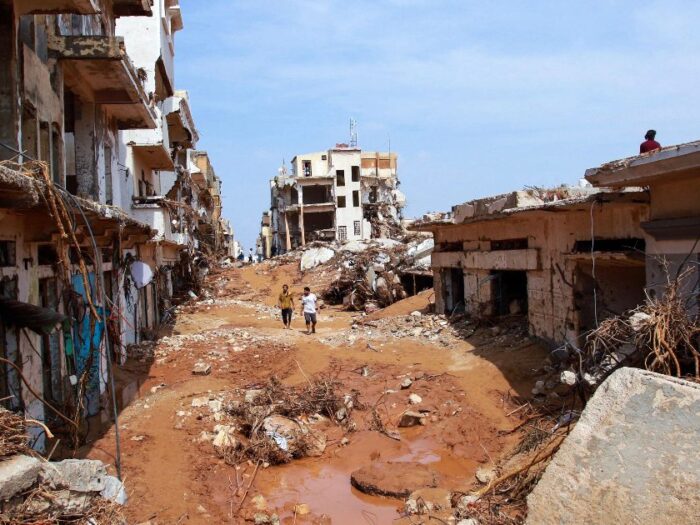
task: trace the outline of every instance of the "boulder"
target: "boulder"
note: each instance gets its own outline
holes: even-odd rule
[[[357,489],[367,494],[387,496],[397,498],[404,498],[419,489],[437,487],[440,478],[439,474],[426,465],[418,463],[409,463],[377,462],[354,471],[351,475],[351,483]]]
[[[7,460],[0,462],[0,501],[6,501],[30,487],[36,482],[42,467],[42,462],[34,457],[18,455]]]
[[[561,373],[560,378],[561,383],[570,386],[574,386],[577,381],[577,377],[575,372],[568,370],[566,370]]]
[[[419,412],[411,411],[407,411],[402,414],[398,424],[399,427],[403,428],[421,425],[427,425],[427,420],[428,414]]]
[[[217,425],[215,428],[216,435],[211,443],[219,454],[225,454],[240,447],[240,443],[235,435],[235,427],[228,425]]]
[[[413,405],[416,405],[422,403],[422,398],[418,394],[412,393],[414,394],[410,394],[408,398],[408,402]]]
[[[528,525],[560,525],[586,523],[648,523],[673,525],[693,521],[692,516],[700,516],[700,441],[700,417],[700,385],[679,379],[632,368],[622,368],[616,371],[601,384],[587,404],[577,424],[558,450],[536,487],[528,497]]]
[[[312,429],[300,422],[278,415],[273,415],[266,418],[263,422],[263,428],[267,436],[271,438],[277,445],[282,450],[298,457],[303,456],[318,456],[322,455],[326,447],[326,437],[324,433]]]
[[[409,497],[405,505],[405,511],[409,514],[422,514],[436,512],[434,511],[448,510],[452,508],[452,493],[446,489],[436,488],[426,488],[414,491]]]
[[[197,362],[194,366],[192,370],[192,374],[195,375],[205,376],[211,374],[211,364],[204,362]]]
[[[495,473],[493,469],[481,467],[476,471],[475,476],[478,481],[483,484],[487,484],[491,482],[495,477]]]
[[[410,388],[413,382],[411,379],[407,377],[408,378],[404,378],[401,383],[401,389],[406,389]]]

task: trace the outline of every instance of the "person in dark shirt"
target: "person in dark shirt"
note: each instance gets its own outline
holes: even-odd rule
[[[640,154],[650,152],[661,149],[661,145],[655,140],[656,132],[655,130],[648,130],[645,136],[645,140],[640,146]]]

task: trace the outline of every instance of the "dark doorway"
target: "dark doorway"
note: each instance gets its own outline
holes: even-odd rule
[[[492,271],[492,288],[493,314],[499,316],[513,314],[522,314],[527,313],[528,303],[527,276],[526,271]]]
[[[464,275],[462,268],[450,268],[442,271],[443,281],[443,288],[445,312],[446,315],[451,315],[456,312],[461,312],[465,311]]]
[[[409,296],[415,295],[423,291],[433,288],[433,276],[428,274],[418,273],[406,273],[401,276],[402,285],[404,289]]]

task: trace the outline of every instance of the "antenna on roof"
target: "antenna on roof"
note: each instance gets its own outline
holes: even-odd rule
[[[357,122],[354,118],[350,118],[350,147],[355,148],[357,147],[358,141],[357,126]]]

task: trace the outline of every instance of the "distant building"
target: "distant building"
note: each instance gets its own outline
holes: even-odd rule
[[[271,183],[270,224],[273,250],[279,254],[314,240],[339,241],[366,239],[391,236],[392,231],[401,230],[402,209],[405,205],[405,197],[399,189],[399,181],[397,173],[397,153],[368,152],[342,144],[338,144],[327,151],[294,156],[292,160],[292,171],[289,175],[284,167]]]

